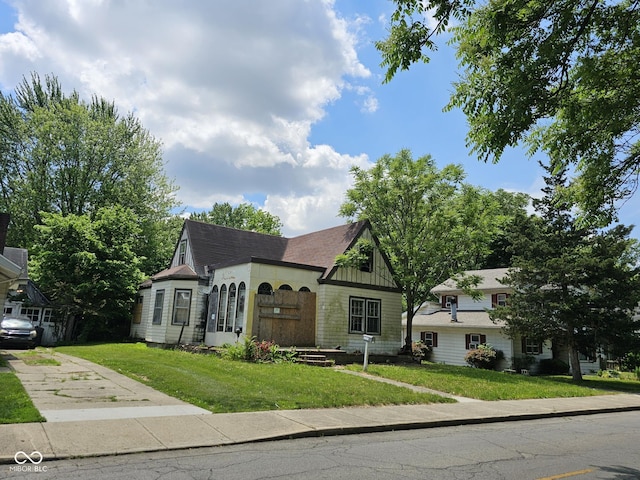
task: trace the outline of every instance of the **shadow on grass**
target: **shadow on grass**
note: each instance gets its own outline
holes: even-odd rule
[[[510,374],[489,370],[485,370],[468,367],[460,367],[438,364],[424,364],[409,367],[409,368],[426,369],[430,372],[445,374],[454,377],[493,381],[491,382],[506,384],[514,384],[547,382],[552,382],[567,385],[573,385],[592,389],[621,392],[630,393],[640,393],[640,381],[633,380],[613,379],[615,378],[607,379],[589,376],[584,377],[582,381],[574,382],[570,376],[551,375],[526,376],[515,374]]]

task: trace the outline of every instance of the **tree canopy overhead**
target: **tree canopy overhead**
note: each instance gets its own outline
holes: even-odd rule
[[[124,205],[133,212],[141,228],[134,251],[141,257],[145,257],[142,269],[148,272],[156,271],[165,263],[174,239],[164,238],[163,233],[171,216],[170,210],[178,205],[173,194],[176,189],[164,175],[161,146],[132,114],[120,115],[114,103],[95,96],[88,102],[82,100],[77,92],[65,94],[56,76],[45,76],[44,81],[35,72],[28,81],[25,77],[17,87],[15,96],[0,95],[0,210],[10,212],[12,220],[8,243],[28,249],[36,239],[34,226],[43,224],[43,213],[54,213],[64,215],[93,215],[102,207]]]
[[[242,203],[235,207],[226,202],[224,203],[215,203],[210,211],[195,213],[191,213],[189,219],[243,230],[247,230],[271,235],[282,236],[281,230],[282,223],[278,217],[267,212],[256,208],[252,205],[248,203]]]
[[[532,155],[540,150],[547,154],[555,170],[570,166],[575,169],[576,176],[571,186],[571,194],[595,223],[607,224],[616,218],[616,201],[636,191],[640,161],[640,72],[637,67],[640,61],[640,2],[629,0],[492,0],[485,2],[474,0],[394,0],[396,6],[387,38],[376,43],[387,71],[385,80],[389,82],[398,71],[408,69],[414,62],[428,61],[428,51],[437,48],[435,37],[449,29],[463,71],[447,108],[461,107],[469,122],[468,145],[481,160],[498,161],[507,147],[524,143]],[[429,15],[435,18],[437,25],[434,29],[425,18]]]
[[[513,267],[503,282],[514,289],[507,305],[488,312],[492,319],[506,321],[505,331],[512,337],[520,335],[539,341],[551,339],[553,343],[567,349],[574,380],[581,380],[579,352],[597,359],[597,352],[608,352],[619,355],[638,337],[639,322],[634,320],[634,310],[640,300],[640,279],[638,243],[628,238],[632,228],[619,225],[607,231],[599,231],[592,227],[578,226],[574,220],[571,203],[564,198],[566,179],[563,170],[553,174],[548,167],[544,198],[533,200],[539,216],[519,219],[512,232]]]
[[[411,344],[412,320],[417,308],[431,296],[430,289],[450,277],[465,270],[478,268],[492,252],[490,247],[495,239],[500,236],[505,225],[519,210],[523,212],[528,198],[521,194],[512,194],[502,191],[496,194],[464,183],[464,172],[459,165],[448,165],[439,170],[431,156],[424,156],[414,160],[410,151],[402,149],[396,156],[386,155],[380,158],[370,170],[353,167],[354,186],[346,192],[347,198],[339,210],[342,216],[352,219],[368,219],[382,249],[390,260],[394,273],[394,279],[403,292],[407,310],[407,327],[406,348]],[[358,263],[357,251],[353,258]],[[348,260],[348,255],[339,260]]]

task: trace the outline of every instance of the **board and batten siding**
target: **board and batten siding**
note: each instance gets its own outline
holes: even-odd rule
[[[332,348],[339,345],[346,352],[364,351],[364,342],[361,333],[349,333],[349,297],[355,297],[373,299],[379,299],[381,303],[381,335],[375,335],[375,342],[369,345],[369,353],[396,355],[400,347],[402,302],[400,293],[378,290],[322,284],[318,289],[318,301],[316,331],[316,336],[319,347]]]
[[[393,288],[397,287],[393,279],[390,271],[380,251],[376,246],[373,251],[373,268],[371,272],[363,271],[357,268],[338,268],[331,274],[331,279],[335,281]],[[365,230],[361,237],[372,242],[374,241],[369,230]]]

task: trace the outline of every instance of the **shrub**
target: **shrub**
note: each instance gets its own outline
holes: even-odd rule
[[[519,372],[522,370],[529,370],[530,366],[534,364],[536,360],[534,356],[528,355],[523,355],[521,356],[515,356],[511,358],[512,366],[513,370]]]
[[[621,358],[621,369],[625,371],[633,371],[640,366],[640,352],[630,352],[626,354]]]
[[[597,373],[598,376],[604,378],[616,378],[616,379],[620,378],[620,372],[615,370],[599,370]]]
[[[539,366],[538,373],[545,375],[563,375],[569,373],[569,367],[568,363],[558,359],[544,359],[539,361]]]
[[[224,344],[225,350],[222,356],[228,359],[260,363],[273,362],[293,361],[295,352],[282,352],[276,342],[263,340],[259,342],[253,337],[244,337],[244,341],[233,344]]]
[[[495,369],[498,361],[504,358],[503,352],[495,349],[490,344],[480,344],[477,349],[470,350],[465,357],[465,361],[474,368],[478,368],[490,370]]]
[[[412,342],[411,346],[412,352],[412,358],[416,363],[420,363],[424,360],[428,360],[432,350],[430,346],[425,344],[421,341],[415,341],[417,342]]]

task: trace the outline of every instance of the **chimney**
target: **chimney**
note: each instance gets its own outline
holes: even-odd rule
[[[454,296],[454,298],[451,298],[450,302],[451,314],[451,322],[457,322],[457,300]]]
[[[4,249],[6,245],[6,240],[7,234],[10,218],[10,214],[6,213],[0,213],[0,254],[4,254]]]

